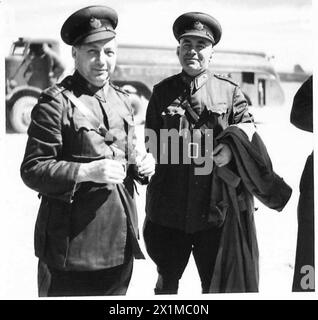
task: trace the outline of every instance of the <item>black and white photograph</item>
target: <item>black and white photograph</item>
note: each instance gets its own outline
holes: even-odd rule
[[[101,300],[138,300],[315,299],[314,146],[313,96],[315,91],[314,67],[315,61],[314,0],[114,0],[100,1],[76,0],[1,0],[0,5],[2,25],[2,68],[1,166],[0,281],[0,300],[92,299]],[[126,314],[118,307],[109,313]],[[173,309],[171,315],[186,310]]]

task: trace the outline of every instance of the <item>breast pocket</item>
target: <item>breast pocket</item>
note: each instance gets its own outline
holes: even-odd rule
[[[214,128],[216,134],[225,129],[228,125],[228,116],[229,108],[227,103],[225,102],[219,102],[214,104],[209,107],[208,108],[210,114],[209,117],[208,125],[210,128]]]
[[[74,129],[71,148],[72,148],[72,156],[75,158],[79,158],[83,160],[86,158],[88,159],[96,159],[101,158],[105,156],[106,148],[107,132],[106,127],[102,124],[94,123],[84,116],[80,114],[74,113],[73,118],[73,123]],[[111,137],[108,138],[111,139]]]

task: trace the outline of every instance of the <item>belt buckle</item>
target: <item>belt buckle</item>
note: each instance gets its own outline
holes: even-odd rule
[[[193,142],[189,142],[188,147],[188,157],[191,159],[197,159],[199,155],[199,147],[198,143]],[[196,152],[191,152],[194,151]]]

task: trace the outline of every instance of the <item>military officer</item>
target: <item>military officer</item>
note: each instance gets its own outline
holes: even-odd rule
[[[148,186],[146,204],[146,218],[144,226],[144,236],[147,252],[157,266],[158,278],[155,288],[155,294],[177,294],[179,282],[192,252],[200,276],[203,293],[208,293],[222,232],[222,225],[218,225],[209,220],[208,214],[210,199],[222,191],[218,185],[211,186],[212,177],[215,170],[197,175],[195,171],[198,165],[194,162],[198,155],[195,143],[189,142],[189,151],[184,151],[190,158],[190,163],[184,163],[180,159],[178,164],[159,162],[155,173]],[[253,120],[248,112],[247,103],[239,86],[230,79],[220,75],[213,74],[208,68],[213,58],[214,46],[219,42],[222,32],[220,23],[209,14],[197,12],[188,12],[178,17],[173,25],[173,33],[178,42],[177,55],[183,71],[164,80],[155,86],[148,106],[146,118],[146,129],[156,132],[158,139],[147,145],[156,154],[163,154],[155,148],[162,145],[162,129],[175,129],[180,133],[188,130],[193,139],[196,134],[202,134],[203,129],[213,129],[213,135],[216,136],[229,126],[245,124],[254,127]],[[214,167],[233,166],[231,148],[226,144],[213,145],[213,155]],[[176,148],[171,143],[169,153],[175,152]],[[214,140],[211,136],[209,141],[205,141],[205,146]],[[218,209],[222,211],[222,200]]]
[[[126,293],[131,277],[134,258],[144,258],[137,241],[138,229],[134,192],[134,180],[144,183],[154,171],[155,163],[151,154],[141,154],[136,151],[134,130],[133,113],[125,92],[112,84],[110,78],[115,67],[117,51],[116,32],[118,17],[114,9],[104,6],[90,6],[74,12],[64,23],[61,29],[61,37],[64,42],[72,47],[72,53],[75,63],[75,72],[60,83],[44,91],[32,112],[32,121],[28,130],[28,139],[24,157],[21,167],[21,176],[26,185],[39,193],[41,201],[35,228],[35,254],[39,259],[38,284],[39,296],[122,295]]]

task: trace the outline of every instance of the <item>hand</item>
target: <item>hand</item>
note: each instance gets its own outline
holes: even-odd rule
[[[77,182],[81,182],[88,181],[92,181],[97,183],[116,184],[122,183],[126,176],[125,169],[121,162],[114,160],[106,159],[99,160],[93,161],[89,163],[85,163],[81,164],[79,169]]]
[[[221,143],[220,144],[216,146],[216,147],[213,151],[213,159],[215,163],[218,167],[221,167],[226,165],[231,161],[232,157],[232,152],[228,145]]]
[[[138,174],[143,176],[148,177],[153,175],[155,171],[155,160],[152,154],[150,153],[146,153],[143,157],[139,156],[136,157],[136,162],[138,170]]]

